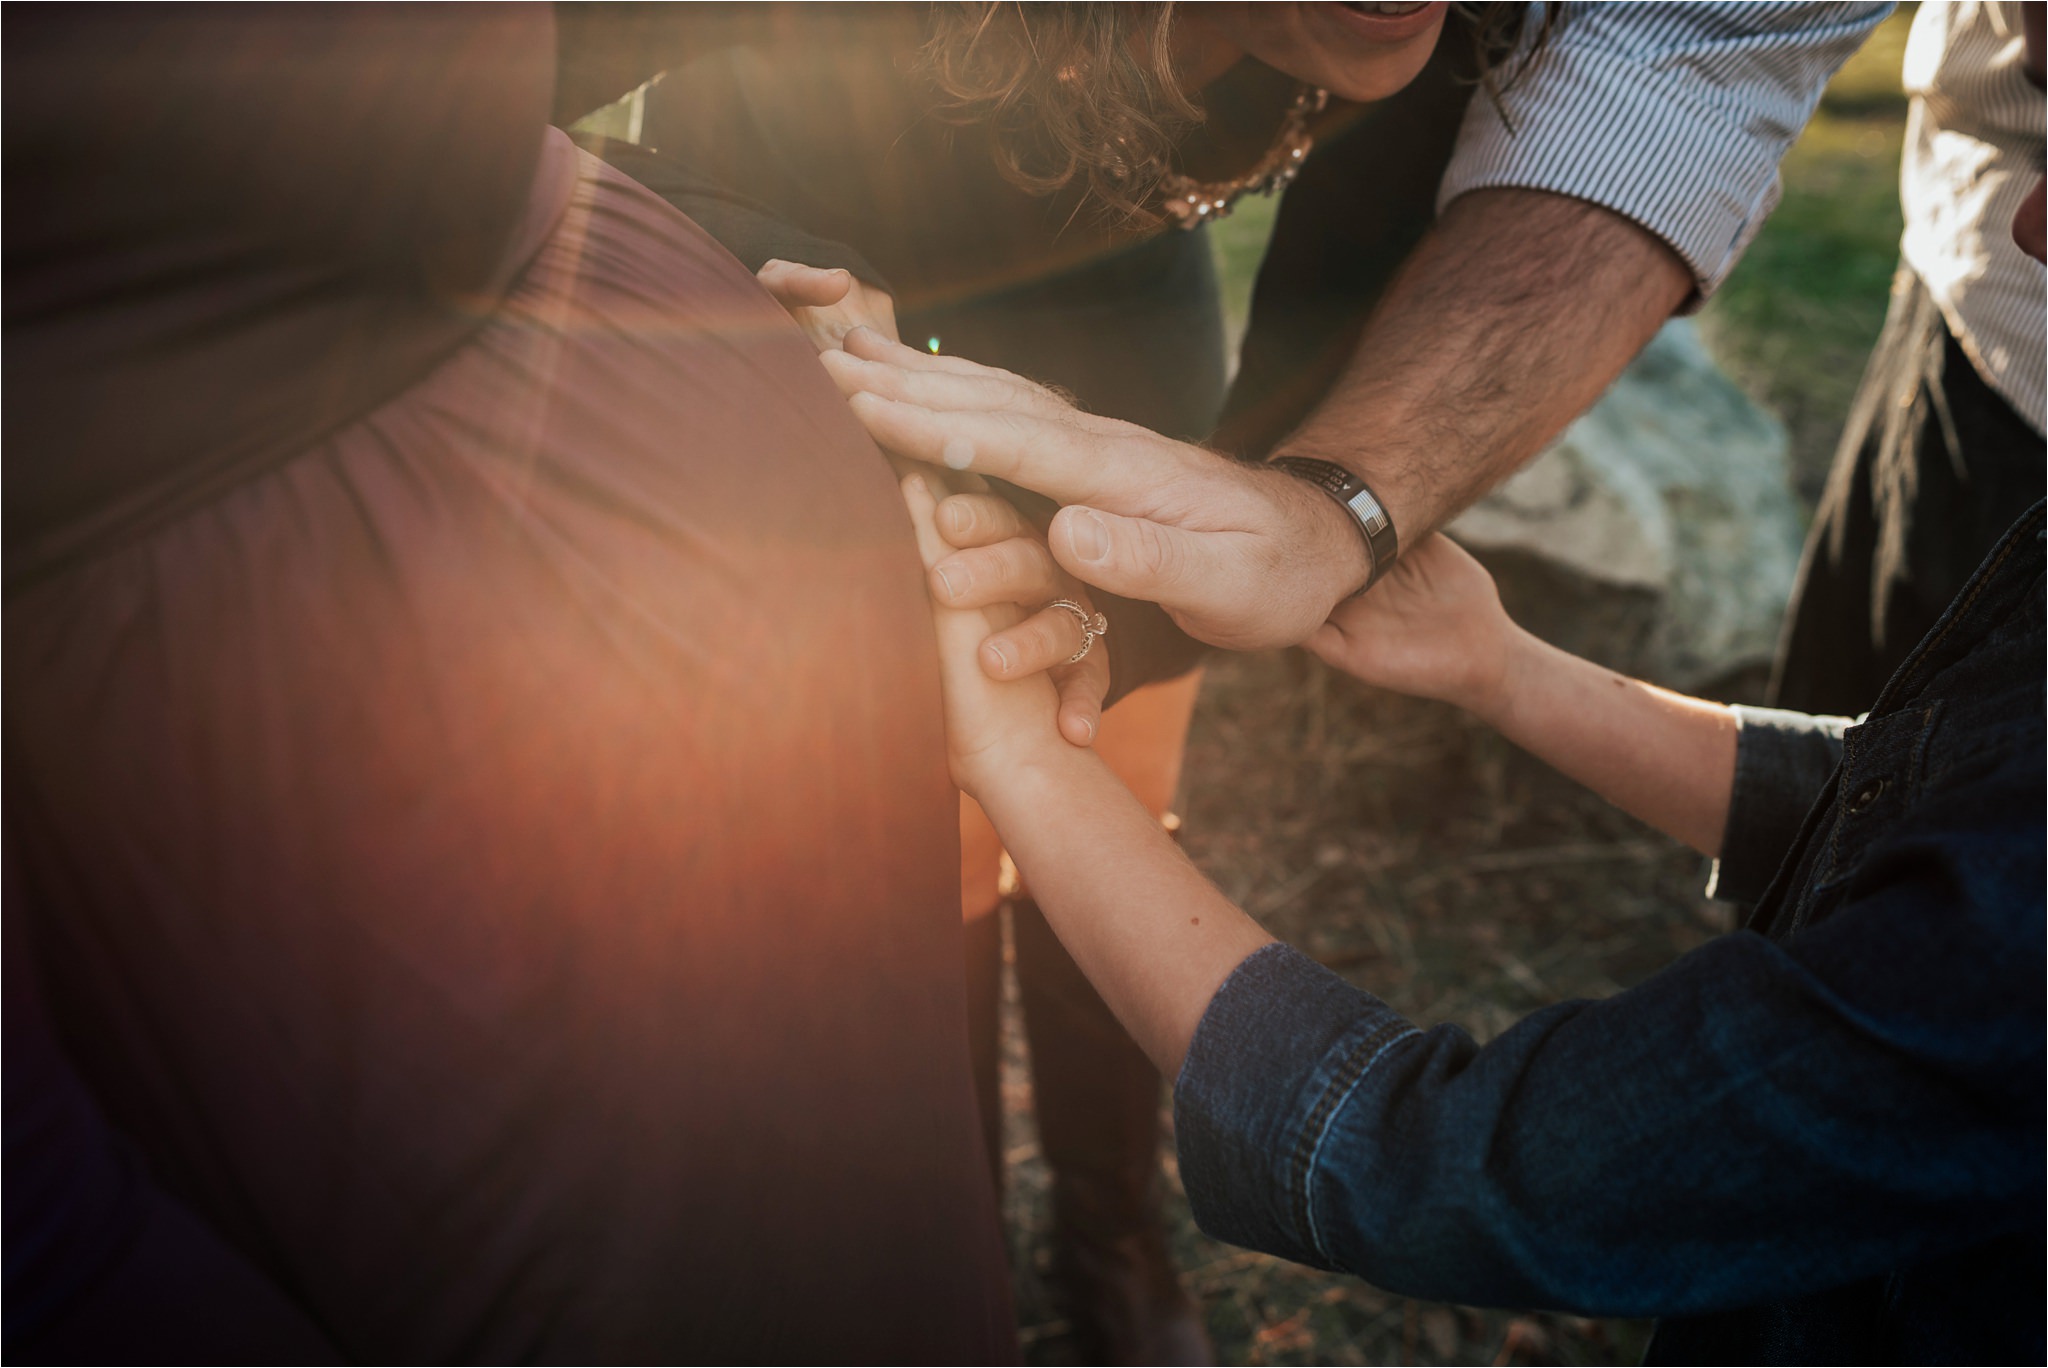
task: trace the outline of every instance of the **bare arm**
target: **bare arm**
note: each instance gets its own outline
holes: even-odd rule
[[[1484,190],[1454,200],[1393,283],[1331,395],[1280,447],[1281,454],[1317,457],[1344,465],[1365,479],[1392,513],[1404,543],[1416,544],[1527,460],[1597,398],[1690,294],[1695,284],[1689,268],[1662,240],[1628,219],[1589,203],[1537,190]]]
[[[1233,967],[1272,938],[1209,883],[1093,751],[1072,747],[1056,731],[1057,694],[1043,673],[1001,682],[988,676],[975,657],[989,629],[1009,627],[1020,615],[1011,605],[964,608],[949,605],[942,594],[933,607],[945,701],[949,762],[956,783],[984,806],[1063,944],[1134,1038],[1169,1078],[1176,1075],[1203,1011]],[[904,481],[905,496],[927,570],[937,568],[953,551],[937,532],[933,491],[924,477],[913,474]]]
[[[1622,675],[1562,651],[1517,628],[1511,645],[1510,686],[1501,704],[1481,717],[1513,742],[1632,815],[1710,857],[1719,855],[1734,786],[1738,727],[1733,710],[1721,704],[1677,694]]]
[[[1040,764],[1013,766],[977,785],[978,796],[1057,936],[1124,1026],[1168,1079],[1177,1077],[1193,1034],[1216,991],[1239,962],[1274,939],[1203,876],[1093,752],[1063,746],[1047,752]]]

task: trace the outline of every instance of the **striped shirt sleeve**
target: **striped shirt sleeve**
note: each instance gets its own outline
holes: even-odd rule
[[[1778,199],[1777,164],[1811,114],[1828,79],[1892,7],[1874,3],[1620,3],[1568,4],[1548,45],[1495,102],[1482,91],[1472,100],[1439,195],[1439,209],[1463,193],[1486,188],[1540,189],[1592,202],[1628,217],[1667,242],[1691,268],[1702,299],[1719,286]],[[1523,42],[1540,27],[1541,5],[1531,4]]]

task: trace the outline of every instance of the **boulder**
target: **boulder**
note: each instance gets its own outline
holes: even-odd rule
[[[1801,512],[1788,483],[1788,436],[1778,421],[1751,402],[1717,367],[1688,319],[1668,323],[1597,404],[1527,466],[1457,520],[1449,531],[1494,570],[1510,610],[1533,631],[1570,650],[1675,687],[1695,689],[1769,663],[1804,539]]]

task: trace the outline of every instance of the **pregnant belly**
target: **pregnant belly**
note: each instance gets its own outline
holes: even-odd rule
[[[1007,1294],[964,1051],[955,829],[922,578],[892,477],[796,331],[731,258],[667,206],[586,159],[565,212],[501,306],[427,378],[307,451],[14,598],[5,617],[10,803],[22,814],[42,966],[90,1083],[183,1195],[305,1297],[355,1357],[804,1357],[863,1324],[885,1357],[978,1360],[1009,1353]],[[919,1313],[877,1328],[872,1311],[905,1286],[920,1286]]]

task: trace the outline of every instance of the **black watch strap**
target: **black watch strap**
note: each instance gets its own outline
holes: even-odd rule
[[[1358,592],[1371,588],[1392,566],[1398,554],[1398,539],[1389,513],[1363,481],[1351,471],[1334,463],[1306,457],[1282,456],[1269,463],[1320,489],[1346,509],[1358,526],[1367,548],[1371,565],[1367,581]]]

